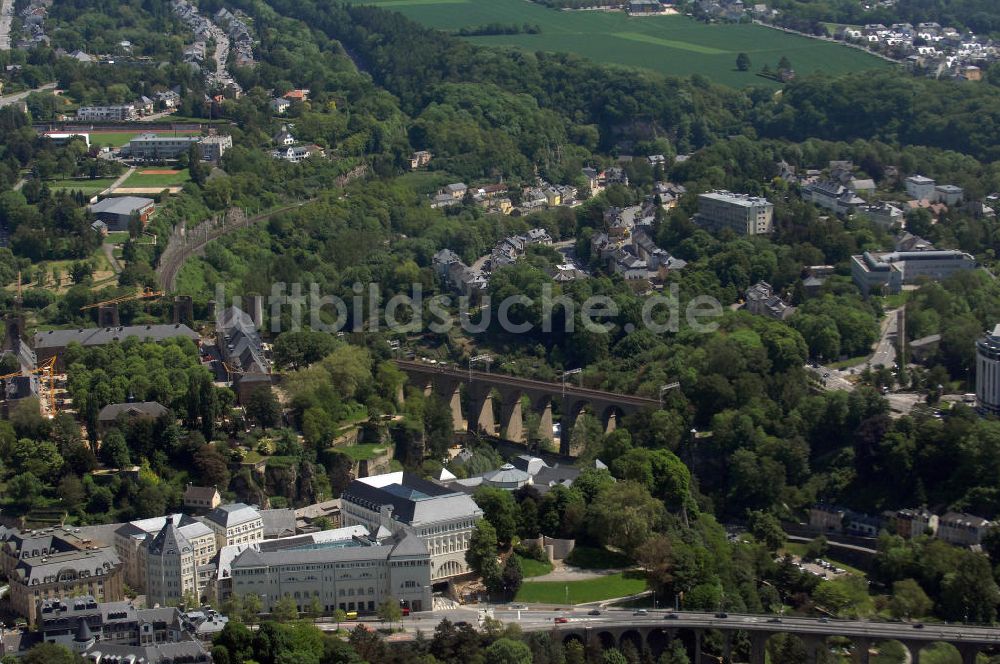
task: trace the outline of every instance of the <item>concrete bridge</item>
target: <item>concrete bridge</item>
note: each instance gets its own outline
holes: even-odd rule
[[[560,454],[569,454],[572,429],[581,413],[588,411],[600,421],[606,432],[613,431],[619,418],[646,408],[659,408],[658,399],[588,389],[566,384],[535,380],[479,371],[471,371],[418,361],[396,360],[396,365],[407,374],[410,384],[429,394],[434,393],[450,403],[455,428],[501,436],[509,441],[524,442],[527,436],[523,403],[530,403],[530,411],[539,414],[538,437],[553,440],[553,403],[558,404],[561,424]],[[466,391],[467,413],[463,413],[462,387]],[[495,410],[499,410],[499,424],[496,419]]]
[[[716,630],[723,635],[723,662],[730,664],[733,660],[734,643],[737,634],[743,633],[749,642],[749,664],[764,664],[766,643],[770,637],[779,633],[793,635],[802,641],[808,653],[806,663],[818,663],[820,653],[829,647],[827,640],[833,637],[840,637],[850,642],[853,661],[859,664],[869,664],[871,648],[888,641],[898,641],[908,650],[912,664],[919,664],[922,650],[933,643],[947,643],[955,647],[961,655],[963,664],[975,664],[978,654],[997,651],[1000,646],[1000,628],[946,624],[929,624],[919,627],[910,623],[877,622],[788,617],[781,619],[771,616],[730,614],[727,618],[718,618],[712,613],[684,613],[673,619],[666,618],[667,614],[624,617],[603,616],[592,620],[574,619],[567,623],[542,627],[523,625],[526,631],[545,629],[565,644],[574,639],[586,644],[595,642],[605,648],[622,646],[629,641],[641,652],[644,646],[649,648],[656,657],[675,639],[681,639],[693,657],[692,662],[701,664],[703,639],[708,631]]]

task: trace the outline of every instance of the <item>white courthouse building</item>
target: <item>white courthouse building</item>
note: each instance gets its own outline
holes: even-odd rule
[[[437,581],[468,573],[469,569],[465,556],[475,523],[482,517],[482,511],[470,496],[457,490],[428,481],[410,473],[400,471],[356,480],[350,483],[342,494],[342,518],[345,526],[362,525],[374,533],[383,527],[394,534],[409,529],[425,543],[431,559],[431,580]]]

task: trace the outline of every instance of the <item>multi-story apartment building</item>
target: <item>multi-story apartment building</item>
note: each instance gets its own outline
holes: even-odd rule
[[[128,104],[126,105],[93,106],[80,107],[77,112],[76,117],[78,121],[97,122],[126,122],[138,119],[138,112],[134,104]]]
[[[197,596],[197,579],[194,550],[191,544],[179,531],[172,521],[168,520],[158,534],[151,540],[146,548],[146,594],[148,602],[163,605],[176,604],[187,598]]]
[[[739,235],[764,235],[772,233],[774,206],[764,198],[724,191],[716,191],[699,195],[699,212],[694,218],[695,223],[710,231],[716,232],[728,229]]]
[[[196,591],[199,597],[212,578],[211,566],[217,551],[215,532],[207,525],[189,516],[180,514],[173,514],[166,517],[158,517],[134,521],[123,525],[116,530],[114,536],[114,546],[123,564],[125,581],[132,588],[142,591],[148,590],[148,557],[150,544],[169,522],[177,529],[179,535],[190,545],[193,555],[194,574],[196,579]]]
[[[409,529],[424,541],[431,557],[431,578],[435,581],[468,573],[469,568],[464,556],[475,524],[483,512],[468,495],[405,472],[395,472],[352,481],[342,494],[342,517],[345,526],[362,525],[373,533],[384,527],[394,534]]]
[[[270,611],[281,598],[291,598],[300,611],[308,610],[315,598],[325,613],[338,609],[372,614],[383,601],[391,599],[414,611],[430,610],[432,606],[431,579],[431,558],[424,543],[406,527],[399,531],[378,541],[355,538],[347,542],[335,542],[328,545],[312,544],[277,550],[264,550],[264,545],[251,545],[235,556],[231,563],[232,596],[240,598],[251,593],[260,596],[263,611]]]
[[[976,388],[977,408],[980,413],[986,415],[1000,413],[1000,323],[992,331],[976,342]]]
[[[220,549],[225,546],[240,544],[248,544],[263,541],[264,535],[263,520],[259,511],[243,503],[223,504],[210,511],[204,518],[204,523],[212,529],[216,538],[216,547]]]
[[[43,600],[76,595],[90,595],[101,601],[117,601],[122,599],[124,590],[121,561],[111,547],[99,547],[61,528],[26,533],[4,529],[0,536],[0,561],[8,579],[11,609],[34,625],[37,619],[37,607]]]
[[[993,527],[993,523],[984,518],[964,513],[948,512],[940,517],[938,523],[937,537],[949,543],[961,546],[973,546],[981,544],[983,536]]]

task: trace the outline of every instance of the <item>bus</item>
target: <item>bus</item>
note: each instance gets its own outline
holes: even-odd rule
[[[346,614],[346,619],[349,620],[357,620],[358,618],[358,612],[356,611],[348,611]]]

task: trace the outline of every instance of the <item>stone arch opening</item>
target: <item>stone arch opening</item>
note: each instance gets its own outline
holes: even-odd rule
[[[571,642],[576,641],[585,647],[585,643],[583,638],[580,634],[574,633],[570,633],[563,637],[562,642],[564,646],[568,646]]]
[[[600,421],[605,433],[612,433],[622,421],[626,414],[623,408],[615,404],[609,404],[600,412]]]
[[[577,398],[566,398],[560,405],[560,454],[575,456],[579,454],[583,445],[580,433],[574,438],[574,432],[582,417],[589,416],[597,417],[592,406],[588,401]]]
[[[525,426],[525,415],[531,411],[524,408],[523,392],[516,390],[507,390],[503,391],[493,390],[493,408],[495,415],[499,415],[499,436],[505,440],[517,443],[526,443],[527,433]]]
[[[637,653],[641,653],[643,649],[644,643],[642,636],[637,630],[627,630],[620,635],[618,645],[620,649],[625,647],[627,643],[632,645]]]
[[[647,645],[654,658],[658,658],[671,646],[672,642],[676,640],[668,630],[660,628],[651,630],[647,635]]]
[[[603,650],[609,650],[617,647],[617,641],[615,637],[611,632],[606,631],[602,631],[597,634],[598,642]]]

